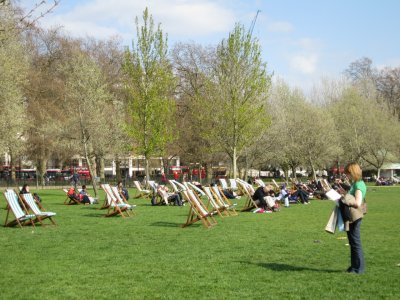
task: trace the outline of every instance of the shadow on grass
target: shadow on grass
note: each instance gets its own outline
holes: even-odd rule
[[[160,222],[155,222],[151,224],[151,226],[166,227],[182,227],[182,223],[168,222],[162,221],[158,221]]]
[[[256,263],[245,261],[240,261],[240,263],[244,263],[254,265],[272,270],[273,271],[300,271],[298,272],[305,271],[321,272],[328,273],[342,273],[345,271],[341,270],[325,269],[306,267],[308,266],[297,266],[280,263]]]

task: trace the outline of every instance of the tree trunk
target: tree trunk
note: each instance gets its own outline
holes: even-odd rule
[[[377,177],[378,179],[382,176],[380,176],[381,168],[378,168],[377,171]]]
[[[296,181],[297,180],[296,169],[295,167],[292,167],[292,178]]]
[[[120,162],[119,158],[116,158],[115,162],[116,166],[116,178],[117,182],[121,181],[121,160]]]
[[[9,151],[10,159],[10,174],[11,182],[13,185],[16,181],[16,172],[15,168],[14,157],[12,151]]]
[[[145,168],[146,184],[146,188],[148,188],[149,187],[148,182],[150,179],[149,163],[148,157],[146,155],[145,158]]]
[[[237,178],[237,155],[236,151],[237,151],[236,147],[233,148],[232,161],[233,177],[233,178]]]
[[[105,170],[104,172],[105,166],[105,162],[104,157],[100,157],[99,160],[99,175],[101,182],[105,183]]]
[[[40,158],[38,164],[38,168],[40,179],[40,184],[42,187],[46,184],[45,181],[46,170],[47,160],[44,158]]]

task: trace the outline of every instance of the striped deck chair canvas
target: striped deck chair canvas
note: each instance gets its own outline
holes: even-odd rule
[[[56,224],[52,217],[53,217],[57,214],[53,212],[43,211],[42,211],[36,203],[32,194],[30,193],[26,193],[28,194],[22,194],[20,195],[20,199],[25,202],[27,208],[29,208],[33,213],[42,225],[44,225],[42,221],[48,218],[54,226]]]
[[[223,213],[227,216],[229,216],[229,214],[227,211],[225,206],[221,205],[219,201],[214,197],[212,192],[211,191],[210,187],[203,187],[205,194],[206,195],[208,199],[208,203],[212,206],[215,212],[223,218],[222,213]]]
[[[182,192],[190,204],[190,207],[188,217],[186,223],[181,226],[185,227],[195,223],[196,222],[200,220],[202,221],[203,225],[207,228],[209,228],[217,224],[211,213],[207,210],[203,203],[200,201],[192,190],[188,190]]]
[[[110,217],[114,216],[119,215],[122,217],[125,217],[124,212],[129,216],[128,207],[124,204],[120,204],[118,203],[116,198],[113,194],[113,193],[109,184],[101,184],[101,188],[103,189],[106,194],[106,199],[108,202],[108,208],[107,213],[103,216],[106,217]]]
[[[221,205],[228,211],[230,215],[238,215],[235,208],[236,204],[233,204],[224,194],[222,188],[217,186],[213,186],[211,190],[214,196]]]
[[[127,206],[128,210],[131,210],[133,213],[133,209],[137,206],[135,205],[129,204],[127,200],[120,194],[117,187],[115,186],[111,186],[111,190],[116,199],[118,204],[122,204]],[[129,215],[129,212],[128,213]]]
[[[241,211],[249,211],[253,209],[254,208],[258,208],[257,204],[256,204],[252,198],[252,196],[254,193],[254,188],[253,188],[247,183],[246,182],[239,179],[237,179],[237,182],[240,188],[244,193],[244,195],[246,199]]]
[[[12,227],[17,225],[20,227],[27,225],[28,223],[35,227],[34,222],[36,220],[36,216],[33,214],[27,214],[23,203],[22,202],[23,208],[21,206],[17,195],[13,189],[7,189],[4,193],[5,198],[7,203],[7,213],[4,226],[7,227]],[[15,218],[9,221],[10,212],[12,212]]]

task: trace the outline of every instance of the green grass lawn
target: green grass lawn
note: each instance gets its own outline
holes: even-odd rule
[[[360,227],[366,260],[366,273],[362,275],[348,274],[344,272],[349,265],[349,248],[343,232],[330,235],[324,231],[333,203],[329,201],[314,200],[311,205],[294,205],[277,213],[269,214],[240,213],[237,217],[217,218],[218,224],[210,229],[205,229],[200,222],[186,228],[179,228],[186,220],[189,207],[152,207],[149,200],[134,199],[130,202],[137,204],[136,216],[124,219],[120,217],[104,218],[105,211],[96,209],[101,205],[87,206],[63,206],[64,197],[62,190],[40,190],[39,193],[47,210],[56,212],[57,226],[14,228],[0,228],[0,299],[9,299],[218,299],[398,299],[400,292],[400,236],[398,227],[400,216],[400,187],[369,187],[367,198],[369,211]],[[4,196],[1,196],[0,218],[3,223],[6,213]]]

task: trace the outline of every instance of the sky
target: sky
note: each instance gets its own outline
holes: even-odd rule
[[[219,0],[111,0],[62,0],[52,12],[39,21],[44,28],[61,27],[65,33],[78,37],[90,36],[100,39],[107,39],[116,35],[120,37],[123,45],[130,46],[136,38],[135,16],[141,18],[144,9],[148,7],[156,24],[160,23],[163,31],[168,34],[168,44],[170,49],[178,42],[195,42],[205,46],[216,45],[226,38],[237,22],[249,29],[259,10],[252,35],[259,40],[262,48],[262,56],[274,78],[281,78],[291,86],[301,88],[306,92],[319,83],[322,78],[339,79],[350,63],[363,57],[369,57],[377,68],[400,66],[400,19],[397,15],[400,11],[400,1],[396,0]],[[32,8],[39,0],[20,0],[21,5],[26,8]],[[47,0],[45,5],[50,5],[53,1]],[[38,12],[45,10],[44,5]]]

